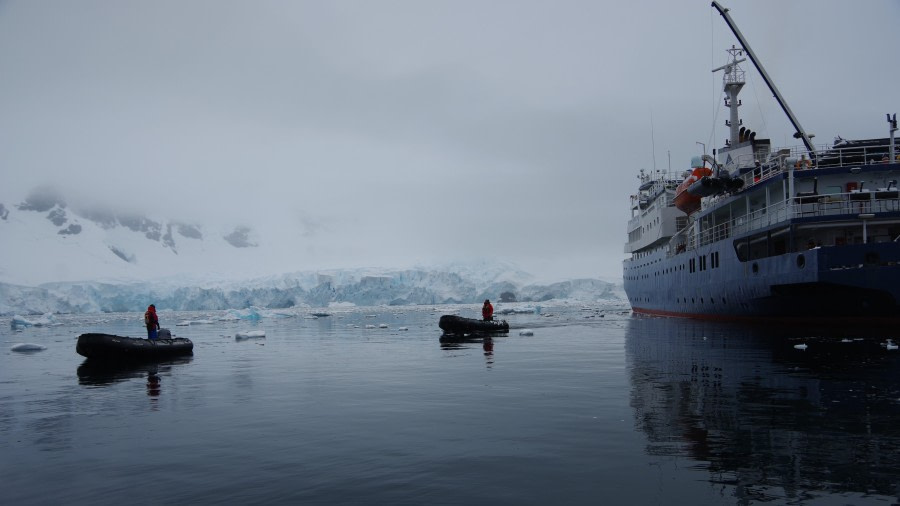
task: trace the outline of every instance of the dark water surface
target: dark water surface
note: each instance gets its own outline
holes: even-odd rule
[[[58,316],[58,325],[12,331],[8,319],[0,320],[0,503],[9,504],[649,504],[895,504],[900,496],[900,352],[885,349],[885,331],[833,332],[748,327],[630,316],[618,308],[544,307],[541,314],[507,315],[513,328],[507,337],[439,343],[438,316],[459,308],[376,308],[354,309],[317,319],[296,317],[174,326],[181,319],[217,319],[220,313],[161,313],[162,325],[195,342],[193,358],[153,365],[97,369],[74,352],[76,337],[85,331],[142,336],[140,314]],[[15,343],[43,344],[47,350],[29,353],[9,351]],[[235,340],[236,331],[265,330],[266,339]],[[461,315],[474,316],[479,307],[463,307]]]

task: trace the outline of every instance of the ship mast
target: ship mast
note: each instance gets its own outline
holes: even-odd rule
[[[732,58],[731,62],[712,70],[713,73],[724,69],[723,84],[724,91],[727,95],[726,104],[730,112],[730,117],[727,124],[730,128],[730,145],[735,146],[741,141],[740,137],[738,107],[741,105],[738,99],[738,95],[745,83],[745,73],[737,64],[747,60],[744,58],[738,59],[738,56],[742,54],[742,50],[733,46],[728,51]]]
[[[714,0],[711,5],[716,8],[725,20],[727,24],[738,40],[752,62],[763,78],[765,82],[788,117],[796,131],[793,137],[802,139],[802,140],[811,158],[814,157],[814,149],[810,137],[801,126],[760,62],[733,21],[728,13],[728,9],[723,8],[718,2]],[[732,109],[732,116],[736,116],[736,103]],[[736,127],[733,122],[731,126],[733,136]]]

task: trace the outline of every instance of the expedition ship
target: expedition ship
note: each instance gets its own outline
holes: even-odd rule
[[[692,160],[691,169],[675,178],[665,173],[648,174],[641,170],[638,194],[632,195],[624,271],[624,288],[635,313],[714,319],[760,319],[832,321],[900,322],[900,189],[900,157],[895,150],[896,114],[888,117],[889,138],[851,141],[838,138],[831,147],[815,147],[725,9],[713,2],[742,46],[729,49],[730,61],[712,72],[723,71],[724,102],[729,111],[729,138],[722,149]],[[746,80],[741,64],[749,57],[792,124],[803,146],[773,149],[770,141],[741,126],[738,95]]]

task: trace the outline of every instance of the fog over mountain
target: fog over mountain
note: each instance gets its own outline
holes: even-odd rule
[[[211,310],[254,306],[280,308],[302,305],[322,307],[337,303],[361,305],[475,303],[486,298],[525,301],[568,299],[590,301],[619,297],[615,284],[595,279],[555,280],[547,282],[502,260],[483,260],[423,267],[389,268],[365,267],[306,270],[300,265],[277,262],[277,243],[245,223],[226,227],[209,227],[196,222],[117,211],[95,203],[71,202],[57,189],[45,186],[35,189],[17,203],[0,202],[0,241],[10,246],[0,260],[0,314],[138,311],[152,302],[162,309],[185,310]]]

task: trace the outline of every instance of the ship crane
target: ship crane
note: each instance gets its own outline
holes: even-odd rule
[[[815,150],[811,141],[812,136],[807,134],[783,98],[771,79],[735,24],[728,13],[728,9],[723,8],[717,1],[713,1],[712,6],[718,10],[752,62],[775,97],[795,129],[794,137],[802,139],[811,159],[815,159]],[[736,110],[737,104],[732,104],[733,115],[736,115]],[[736,128],[732,122],[732,129]]]

